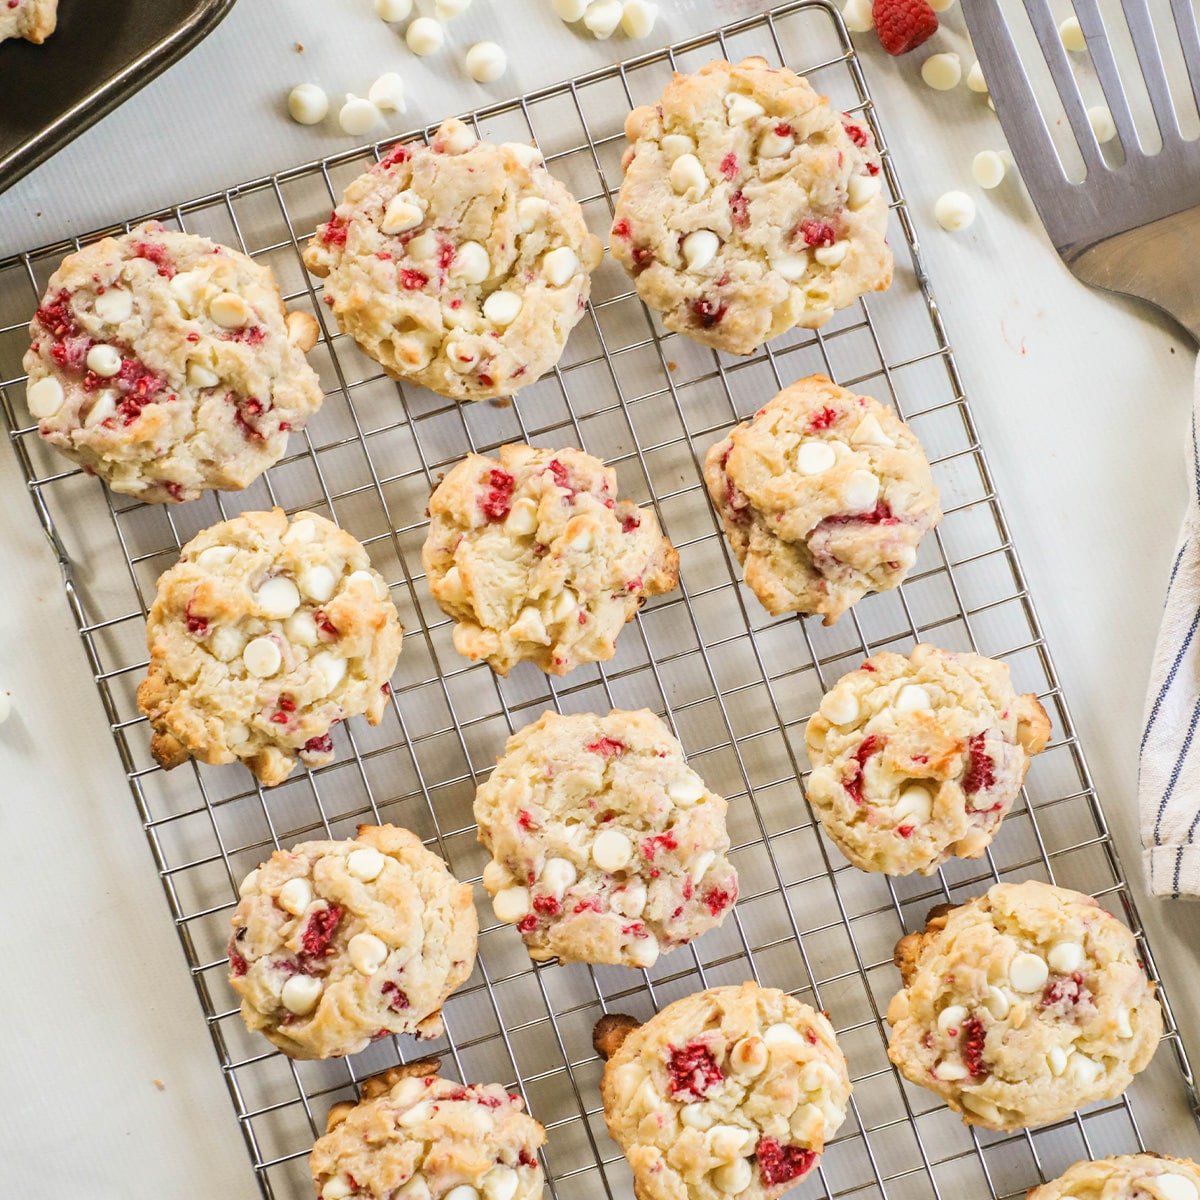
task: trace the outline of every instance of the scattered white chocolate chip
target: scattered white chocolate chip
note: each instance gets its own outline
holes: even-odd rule
[[[347,579],[347,586],[354,583],[365,582],[369,584],[378,599],[384,599],[389,595],[389,590],[385,581],[373,571],[362,569],[352,572]]]
[[[696,773],[688,770],[686,774],[672,781],[667,790],[669,798],[676,804],[682,807],[689,807],[698,801],[704,796],[706,789],[702,780]]]
[[[850,243],[848,239],[841,239],[828,246],[820,246],[813,251],[813,257],[821,264],[831,268],[840,265],[844,260],[850,248]]]
[[[51,417],[60,410],[65,400],[64,388],[54,376],[48,376],[26,386],[26,403],[32,417],[39,420]]]
[[[729,1162],[723,1163],[712,1172],[713,1183],[719,1191],[729,1195],[738,1195],[749,1187],[753,1178],[753,1170],[748,1159],[740,1158]]]
[[[448,341],[445,346],[445,353],[448,361],[453,369],[462,375],[469,372],[479,363],[479,354],[477,349],[457,341]]]
[[[1068,975],[1079,969],[1083,962],[1084,956],[1083,948],[1078,942],[1070,941],[1064,941],[1055,944],[1047,954],[1047,960],[1050,968],[1061,974]]]
[[[851,435],[850,440],[853,445],[857,446],[868,445],[888,448],[895,447],[895,442],[884,431],[877,418],[872,414],[868,414],[859,423]]]
[[[961,60],[957,54],[948,52],[934,54],[925,59],[921,67],[922,80],[931,88],[939,91],[948,91],[956,87],[962,78]]]
[[[492,898],[493,910],[497,919],[505,923],[517,923],[532,910],[529,889],[522,886],[513,886],[500,891]]]
[[[231,292],[222,292],[212,299],[209,305],[209,316],[224,329],[234,329],[243,327],[249,320],[252,314],[244,299],[238,294]]]
[[[1009,1012],[1010,1004],[1007,996],[1003,990],[993,985],[989,985],[984,1002],[985,1008],[998,1020],[1002,1020]]]
[[[696,142],[687,134],[665,134],[660,143],[664,155],[669,163],[673,164],[679,157],[685,154],[694,152],[696,148]]]
[[[777,158],[787,156],[795,146],[795,139],[790,131],[780,134],[779,128],[788,128],[784,125],[768,128],[760,138],[758,146],[758,154],[760,158]]]
[[[1059,36],[1064,48],[1071,52],[1080,53],[1086,50],[1087,46],[1086,39],[1077,17],[1072,16],[1063,20],[1058,27]]]
[[[715,859],[715,853],[712,851],[704,851],[694,862],[689,873],[693,883],[698,883],[703,877]]]
[[[1102,144],[1109,142],[1116,137],[1117,130],[1110,110],[1105,105],[1097,105],[1087,108],[1087,117],[1097,141]]]
[[[860,706],[856,697],[849,688],[835,688],[824,696],[818,708],[821,714],[834,725],[846,725],[857,719],[860,713]]]
[[[1056,1077],[1061,1076],[1066,1069],[1068,1058],[1067,1052],[1060,1046],[1055,1045],[1051,1047],[1047,1055],[1047,1064],[1052,1075]]]
[[[95,401],[87,412],[84,422],[85,427],[91,428],[116,415],[117,407],[118,393],[111,389],[106,389],[97,394]]]
[[[577,255],[569,246],[561,246],[547,253],[542,260],[542,270],[551,286],[560,287],[566,285],[574,276],[580,265]]]
[[[290,642],[311,648],[317,645],[319,641],[319,634],[314,617],[311,612],[299,610],[285,620],[284,631],[287,638]]]
[[[845,482],[842,492],[843,500],[849,511],[854,512],[874,508],[880,493],[880,481],[874,473],[865,469],[857,469],[851,473]]]
[[[444,22],[450,20],[459,15],[470,6],[471,0],[435,0],[435,15],[438,20]]]
[[[301,1016],[308,1014],[317,1005],[322,989],[322,981],[314,976],[300,974],[291,976],[284,984],[281,993],[282,1004],[292,1013]]]
[[[492,41],[482,41],[471,46],[466,53],[464,61],[466,69],[471,78],[480,83],[490,83],[496,81],[505,73],[508,63],[507,54],[500,45]]]
[[[621,831],[613,829],[603,829],[596,835],[592,847],[592,857],[597,867],[606,872],[610,873],[620,870],[626,866],[632,857],[633,849],[631,840]]]
[[[424,219],[424,208],[415,194],[409,191],[404,191],[399,193],[388,202],[380,226],[381,231],[386,234],[399,234],[419,226]]]
[[[307,879],[299,877],[288,880],[281,888],[278,894],[278,905],[285,911],[294,916],[300,916],[306,911],[313,899],[313,890]]]
[[[723,1125],[717,1124],[708,1130],[705,1138],[708,1151],[715,1158],[727,1162],[741,1158],[745,1152],[748,1142],[755,1136],[751,1131],[734,1125]]]
[[[478,284],[484,282],[491,273],[491,263],[486,247],[476,241],[466,241],[458,247],[451,269],[451,275],[469,284]]]
[[[346,660],[327,651],[323,651],[311,657],[310,664],[317,675],[323,688],[321,695],[327,695],[334,691],[346,674],[347,666]]]
[[[115,287],[110,287],[95,298],[94,308],[95,314],[108,324],[119,325],[132,315],[134,305],[132,293],[126,290]]]
[[[764,109],[752,98],[741,93],[734,92],[727,94],[724,98],[724,102],[727,112],[728,120],[731,125],[742,124],[756,117],[764,115]]]
[[[767,1066],[769,1055],[766,1045],[760,1037],[751,1035],[740,1039],[733,1047],[730,1054],[730,1063],[733,1074],[748,1078],[757,1077]]]
[[[285,544],[291,545],[296,544],[300,545],[309,544],[316,539],[316,524],[311,518],[304,517],[292,521],[282,539]]]
[[[248,643],[242,653],[242,660],[248,672],[258,678],[268,678],[278,671],[282,662],[282,656],[279,648],[275,641],[268,637],[258,637]]]
[[[207,548],[198,555],[197,562],[201,565],[211,569],[226,566],[234,560],[238,552],[237,547],[225,545],[215,545]]]
[[[962,191],[954,190],[944,193],[936,202],[934,208],[934,216],[940,226],[947,231],[956,232],[967,228],[975,218],[975,204],[971,197]]]
[[[573,23],[581,19],[592,0],[552,0],[552,6],[555,13],[564,22]]]
[[[1130,1010],[1123,1006],[1117,1009],[1115,1023],[1118,1037],[1122,1039],[1127,1039],[1132,1037],[1134,1032],[1130,1019]]]
[[[498,1164],[486,1173],[481,1182],[481,1189],[486,1200],[512,1200],[518,1188],[519,1178],[515,1170],[502,1164]]]
[[[702,269],[714,260],[720,245],[719,237],[710,230],[703,229],[694,231],[685,237],[682,244],[682,254],[688,269],[695,271]]]
[[[301,83],[292,88],[287,98],[287,106],[290,117],[299,124],[309,126],[317,124],[324,120],[329,110],[329,100],[325,91],[315,83]]]
[[[257,602],[263,616],[269,619],[284,619],[292,614],[300,605],[300,595],[296,586],[287,576],[277,576],[267,579],[258,590],[256,596]]]
[[[833,448],[828,442],[817,439],[809,439],[801,443],[796,453],[796,465],[799,472],[804,475],[819,475],[829,470],[836,463],[836,454]]]
[[[1068,1059],[1067,1070],[1074,1082],[1081,1086],[1088,1086],[1096,1081],[1103,1072],[1103,1066],[1095,1060],[1080,1052],[1072,1052]]]
[[[897,712],[905,713],[929,709],[933,706],[928,690],[919,684],[906,684],[898,694],[894,706]]]
[[[332,569],[325,564],[319,563],[306,568],[299,577],[299,585],[306,597],[319,603],[327,601],[332,597],[337,585],[338,577]]]
[[[597,40],[605,40],[613,34],[619,25],[623,14],[621,0],[592,0],[583,15],[583,23]]]
[[[220,381],[220,376],[213,370],[197,362],[189,362],[186,374],[187,382],[191,385],[201,389],[215,387]]]
[[[418,17],[411,22],[405,33],[405,39],[410,51],[419,56],[433,55],[443,47],[445,35],[440,22],[428,17]]]
[[[346,868],[349,873],[357,879],[363,882],[370,882],[377,878],[386,864],[385,856],[374,847],[364,846],[355,848],[347,855]]]
[[[550,639],[540,612],[534,605],[526,605],[520,612],[517,618],[510,627],[510,634],[518,639],[544,645],[550,645]]]
[[[979,186],[986,190],[990,190],[998,186],[1003,180],[1007,172],[1007,165],[1004,158],[1000,153],[990,150],[985,150],[978,153],[972,161],[972,177]]]
[[[375,13],[383,20],[390,23],[402,21],[408,18],[412,10],[412,0],[374,0]]]
[[[1141,1182],[1147,1189],[1157,1193],[1161,1200],[1197,1200],[1200,1192],[1192,1181],[1183,1175],[1173,1172],[1165,1172],[1154,1177],[1144,1178]]]
[[[659,6],[649,0],[625,0],[622,11],[621,22],[622,32],[629,38],[640,39],[649,35],[657,19]]]
[[[985,78],[980,65],[976,60],[972,65],[967,74],[966,83],[969,90],[978,94],[986,94],[988,90]]]
[[[629,947],[629,954],[634,966],[648,968],[656,962],[660,952],[657,938],[651,933],[640,937],[636,937]]]
[[[479,140],[474,131],[463,122],[456,120],[446,122],[440,142],[440,151],[451,154],[461,154],[471,149]]]
[[[957,1032],[968,1015],[967,1009],[961,1005],[949,1005],[937,1017],[938,1030],[945,1034],[956,1035],[950,1031]]]
[[[569,860],[559,857],[552,857],[547,860],[540,876],[540,880],[544,888],[552,894],[556,900],[561,901],[565,892],[577,879],[577,870]]]
[[[938,1079],[946,1081],[958,1081],[966,1078],[969,1073],[968,1069],[962,1062],[952,1059],[941,1061],[934,1069],[934,1074]]]
[[[386,111],[405,112],[407,107],[403,81],[400,75],[394,72],[386,72],[378,77],[372,84],[368,93],[368,99],[381,110]]]
[[[483,305],[483,314],[486,319],[496,325],[506,327],[514,321],[520,313],[523,303],[521,296],[515,292],[504,290],[497,290],[489,295]]]
[[[669,177],[672,188],[677,194],[686,195],[696,200],[707,192],[709,185],[702,165],[696,155],[688,151],[677,156],[671,164]]]
[[[897,824],[908,823],[924,824],[930,819],[932,812],[932,795],[926,787],[914,783],[903,790],[893,810],[893,816]]]
[[[855,175],[850,178],[848,185],[848,206],[853,211],[859,211],[880,194],[882,187],[880,176],[864,175]]]
[[[713,1118],[709,1105],[699,1102],[685,1104],[681,1109],[679,1114],[681,1123],[689,1128],[707,1130],[713,1126]]]
[[[781,252],[771,257],[770,262],[772,268],[787,281],[792,282],[798,281],[804,276],[809,266],[809,256],[806,250],[797,252]]]
[[[505,523],[506,531],[519,536],[526,536],[535,532],[538,524],[537,505],[535,501],[528,497],[523,497],[513,504]]]
[[[225,662],[230,662],[242,655],[247,639],[237,630],[228,626],[219,626],[212,634],[209,640],[209,649],[218,660]]]
[[[380,123],[381,115],[377,106],[367,99],[348,93],[345,101],[338,112],[338,122],[344,133],[354,136],[359,136],[367,133]]]
[[[320,1189],[320,1200],[345,1200],[352,1195],[353,1189],[346,1176],[340,1174],[325,1182]]]
[[[647,890],[644,884],[635,880],[621,890],[614,893],[611,902],[614,909],[627,917],[636,919],[642,915],[648,896]]]
[[[240,897],[244,897],[250,894],[256,890],[259,877],[259,868],[256,867],[247,874],[241,882],[238,889],[238,893]]]
[[[1021,952],[1014,957],[1009,968],[1009,981],[1018,992],[1029,993],[1039,991],[1048,979],[1049,970],[1045,960],[1035,953]]]
[[[776,1045],[800,1045],[804,1043],[804,1037],[795,1027],[784,1022],[778,1022],[772,1024],[765,1029],[762,1036],[763,1041],[768,1047]]]
[[[848,31],[854,33],[862,33],[867,32],[874,28],[874,21],[871,0],[847,0],[842,9],[842,17]]]
[[[377,972],[387,959],[388,949],[385,943],[375,935],[368,932],[360,932],[350,938],[347,949],[351,963],[359,973],[370,976]]]

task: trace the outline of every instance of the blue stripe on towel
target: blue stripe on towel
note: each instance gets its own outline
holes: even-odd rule
[[[1154,845],[1161,845],[1160,834],[1161,821],[1178,780],[1194,737],[1197,725],[1200,721],[1200,701],[1199,699],[1193,709],[1187,732],[1183,741],[1168,783],[1160,802],[1156,816],[1154,831]]]
[[[1162,705],[1171,687],[1200,623],[1200,609],[1198,609],[1183,641],[1154,701],[1141,739],[1140,750],[1144,751],[1151,730],[1159,714]]]

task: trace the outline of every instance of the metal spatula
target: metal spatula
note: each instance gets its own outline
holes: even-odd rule
[[[1086,179],[1073,184],[1066,175],[998,0],[964,0],[963,9],[978,59],[1018,168],[1054,245],[1075,276],[1091,285],[1140,297],[1171,314],[1200,343],[1200,142],[1183,139],[1148,5],[1169,5],[1194,95],[1200,105],[1200,36],[1191,0],[1120,0],[1163,144],[1159,153],[1143,153],[1097,0],[1074,0],[1074,7],[1124,151],[1123,165],[1109,165],[1098,143],[1047,0],[1024,0],[1024,6],[1087,169]],[[1112,14],[1117,0],[1103,0]]]

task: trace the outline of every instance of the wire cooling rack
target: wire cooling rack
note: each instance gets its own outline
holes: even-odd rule
[[[299,249],[344,188],[380,152],[350,152],[174,207],[157,218],[239,247],[275,270],[290,305],[314,312],[324,333],[313,355],[328,397],[290,455],[251,488],[172,508],[118,499],[43,447],[24,407],[20,362],[29,315],[53,268],[78,242],[64,242],[0,262],[0,400],[40,520],[62,564],[66,591],[175,921],[263,1196],[311,1197],[305,1158],[331,1104],[354,1096],[359,1079],[430,1047],[390,1038],[348,1061],[293,1063],[244,1030],[226,975],[225,943],[239,879],[274,849],[307,837],[349,836],[359,821],[391,821],[416,830],[464,880],[478,880],[486,858],[475,838],[471,800],[510,732],[544,712],[647,706],[666,716],[706,781],[725,795],[742,897],[725,925],[643,971],[531,964],[514,929],[496,924],[480,889],[480,957],[472,978],[445,1005],[447,1036],[433,1045],[447,1074],[515,1086],[550,1132],[544,1162],[558,1200],[630,1196],[627,1166],[603,1129],[590,1029],[604,1011],[645,1015],[690,991],[749,978],[787,989],[831,1014],[855,1084],[850,1116],[798,1197],[1014,1196],[1084,1156],[1151,1149],[1200,1157],[1192,1074],[1168,1003],[1166,1045],[1123,1100],[1095,1106],[1049,1129],[1005,1135],[969,1130],[923,1089],[909,1087],[888,1065],[882,1013],[899,980],[891,962],[892,944],[937,902],[975,895],[996,879],[1044,878],[1094,894],[1141,931],[992,483],[875,110],[839,16],[825,0],[796,0],[771,13],[473,115],[481,136],[537,141],[550,167],[580,198],[592,230],[608,233],[629,106],[656,98],[673,70],[756,53],[806,73],[818,90],[871,123],[883,152],[898,270],[892,289],[851,306],[820,331],[794,331],[749,359],[730,359],[663,332],[610,260],[595,275],[592,301],[557,370],[507,405],[458,405],[390,381],[328,320],[319,284],[304,273]],[[386,720],[373,730],[357,719],[336,728],[337,761],[264,792],[240,767],[157,769],[133,695],[146,666],[144,622],[156,579],[195,532],[219,519],[275,503],[327,512],[364,542],[387,580],[408,632]],[[651,602],[621,637],[615,659],[554,681],[524,664],[505,680],[453,652],[449,624],[428,593],[419,563],[428,494],[439,475],[469,450],[487,451],[508,440],[584,448],[616,465],[623,493],[655,506],[682,559],[681,589]],[[869,652],[922,639],[1007,660],[1019,689],[1040,694],[1055,734],[985,859],[950,863],[934,878],[892,879],[855,870],[823,839],[802,798],[804,725],[825,689]],[[895,405],[923,441],[941,491],[946,516],[901,590],[866,598],[835,626],[766,615],[740,578],[705,496],[700,467],[707,448],[784,385],[816,370]]]

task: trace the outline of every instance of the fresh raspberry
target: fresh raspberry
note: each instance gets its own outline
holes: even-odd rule
[[[652,250],[646,246],[635,246],[632,250],[632,258],[634,266],[639,273],[651,264],[654,260],[654,255]]]
[[[519,1152],[518,1157],[519,1164],[526,1167],[533,1168],[537,1166],[537,1160],[526,1148],[522,1147]]]
[[[962,1022],[961,1036],[962,1040],[962,1057],[973,1079],[984,1079],[990,1074],[990,1070],[984,1061],[985,1031],[978,1017],[972,1016]]]
[[[715,886],[704,893],[703,900],[712,915],[716,916],[732,903],[736,896],[736,892]]]
[[[740,166],[735,153],[731,152],[724,157],[719,165],[720,173],[728,180],[734,179],[738,174],[740,170]]]
[[[304,745],[303,750],[310,753],[319,754],[328,754],[333,752],[333,741],[331,735],[327,734],[322,736],[315,736],[309,739]]]
[[[897,56],[911,51],[929,39],[938,30],[938,18],[927,0],[873,0],[872,11],[876,32],[885,51],[890,55]]]
[[[895,525],[900,523],[900,519],[894,516],[887,501],[879,500],[874,509],[865,513],[856,513],[836,514],[826,518],[817,527],[842,525],[854,523],[885,525]]]
[[[320,631],[328,637],[335,640],[339,638],[339,632],[336,626],[326,612],[321,609],[316,609],[313,614],[314,622]]]
[[[320,241],[327,246],[344,246],[347,240],[348,232],[348,223],[334,212],[328,222],[318,228],[317,235]]]
[[[390,1010],[398,1012],[409,1007],[410,1002],[405,992],[394,982],[389,980],[384,983],[381,988],[381,995],[390,997],[388,1004]]]
[[[843,787],[851,796],[857,804],[863,804],[865,800],[862,788],[864,767],[868,758],[872,755],[881,750],[886,743],[886,739],[876,735],[869,735],[860,744],[853,757],[856,764],[850,776],[843,781]]]
[[[628,220],[622,219],[615,223],[612,229],[612,236],[624,239],[630,238],[631,229]]]
[[[731,219],[735,228],[744,230],[749,227],[750,220],[748,208],[748,201],[742,190],[739,189],[730,196]]]
[[[692,305],[692,311],[701,326],[705,328],[710,328],[721,322],[727,311],[725,305],[717,305],[705,298],[699,298]]]
[[[810,431],[828,430],[838,421],[838,413],[834,408],[826,406],[809,418],[808,427]]]
[[[302,936],[303,955],[312,958],[320,958],[325,955],[342,916],[343,911],[340,905],[335,904],[313,913]]]
[[[495,522],[504,520],[510,510],[512,497],[516,482],[513,476],[501,469],[494,469],[489,472],[488,483],[491,489],[480,500],[480,507],[488,521]]]
[[[811,218],[806,218],[800,222],[799,231],[806,245],[813,247],[832,246],[837,239],[837,231],[831,223]]]
[[[680,1048],[671,1050],[668,1065],[670,1077],[669,1088],[672,1098],[702,1100],[708,1091],[723,1079],[722,1071],[710,1051],[702,1043],[694,1042]]]
[[[973,795],[996,786],[995,760],[984,752],[986,738],[984,733],[978,733],[971,738],[969,744],[969,758],[967,770],[962,785],[965,794]]]
[[[402,268],[400,272],[400,280],[404,290],[421,290],[429,283],[429,277],[416,269]]]
[[[672,831],[668,831],[662,834],[653,835],[643,840],[640,847],[643,857],[652,862],[660,849],[670,851],[678,848],[678,843]]]
[[[229,959],[231,970],[234,976],[239,977],[244,976],[248,970],[248,965],[247,961],[234,947],[233,939],[231,939],[227,948],[227,954]]]
[[[626,746],[617,740],[605,736],[592,743],[586,745],[585,749],[589,752],[598,754],[605,758],[619,756],[624,753]]]
[[[770,1187],[796,1179],[806,1174],[812,1167],[816,1159],[816,1152],[798,1145],[782,1146],[776,1139],[763,1137],[758,1143],[756,1155],[763,1182]]]
[[[132,251],[135,257],[144,259],[155,265],[159,275],[169,279],[176,275],[176,269],[170,258],[169,252],[165,246],[155,243],[142,241],[135,244]]]

